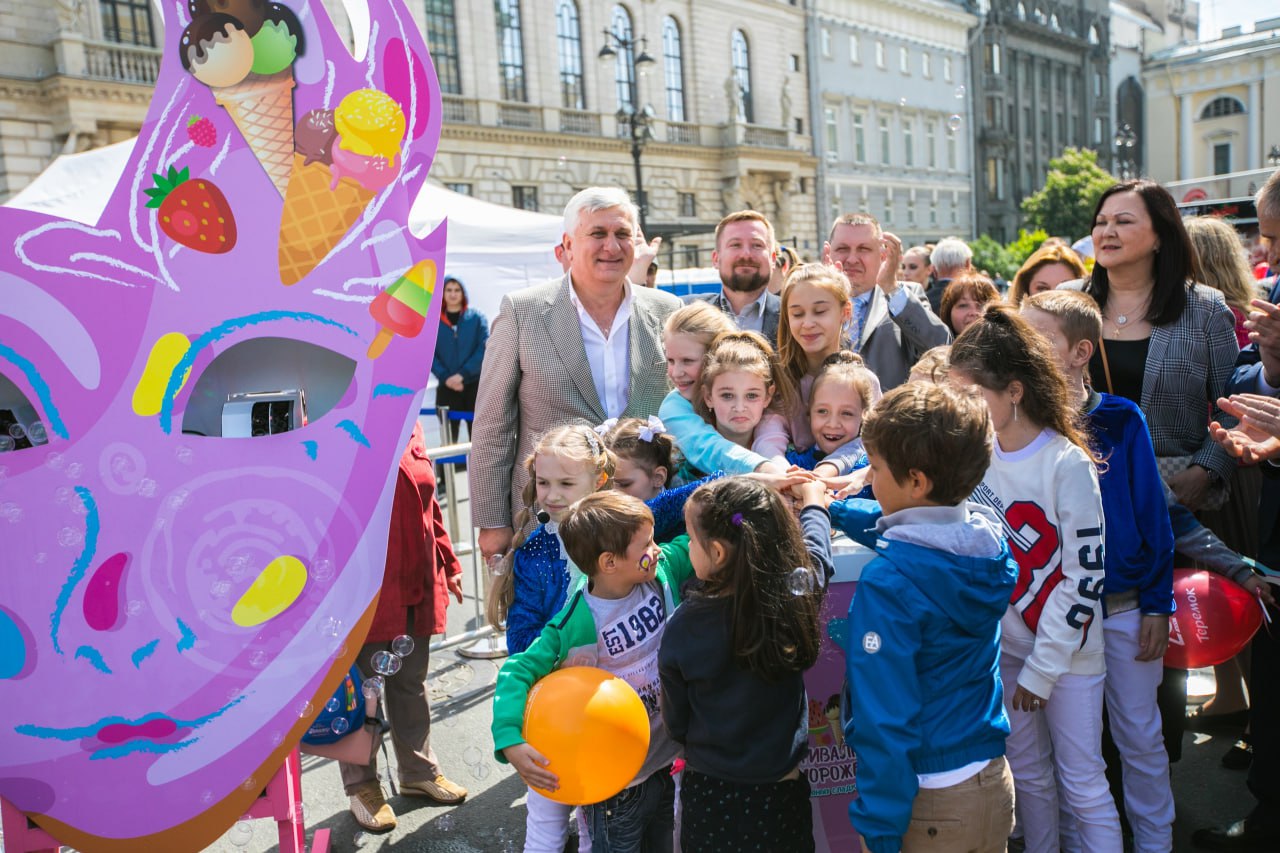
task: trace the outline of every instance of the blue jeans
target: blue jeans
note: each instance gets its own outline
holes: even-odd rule
[[[674,826],[674,781],[668,768],[659,768],[642,783],[628,788],[604,802],[583,807],[592,842],[593,853],[670,853],[673,848]]]

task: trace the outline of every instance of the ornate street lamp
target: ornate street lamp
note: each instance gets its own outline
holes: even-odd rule
[[[1116,152],[1116,158],[1115,165],[1119,172],[1119,177],[1123,180],[1130,180],[1136,176],[1136,164],[1133,158],[1133,149],[1137,141],[1137,135],[1128,123],[1124,123],[1117,129],[1113,140]]]
[[[1268,155],[1268,162],[1273,168],[1280,167],[1280,145],[1273,145],[1270,148]]]
[[[654,110],[650,105],[640,106],[639,89],[639,68],[653,64],[655,60],[646,50],[647,38],[622,35],[610,29],[604,29],[605,42],[598,54],[599,59],[617,59],[620,51],[624,60],[628,62],[629,103],[619,107],[616,117],[620,125],[625,123],[629,129],[636,187],[636,202],[639,212],[641,232],[647,234],[647,200],[643,186],[641,162],[643,148],[649,139],[653,138]]]

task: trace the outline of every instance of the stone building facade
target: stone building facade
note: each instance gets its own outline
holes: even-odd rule
[[[971,99],[968,89],[967,35],[978,19],[952,0],[815,0],[810,26],[811,93],[816,152],[819,162],[817,217],[827,225],[841,212],[867,210],[911,246],[952,234],[967,237],[973,234],[971,134]]]
[[[1003,242],[1017,237],[1020,200],[1042,187],[1050,160],[1068,146],[1096,149],[1103,167],[1110,166],[1113,130],[1111,124],[1111,88],[1109,80],[1110,23],[1109,0],[993,0],[971,39],[971,88],[975,95],[975,120],[972,124],[975,149],[976,230]]]

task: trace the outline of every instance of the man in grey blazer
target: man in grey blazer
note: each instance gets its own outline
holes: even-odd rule
[[[841,268],[850,284],[853,303],[849,337],[855,349],[879,379],[885,393],[906,381],[911,367],[925,350],[951,342],[951,332],[933,312],[920,284],[898,281],[902,246],[898,237],[882,230],[877,220],[867,212],[841,215],[832,226],[829,240],[824,246],[824,260]]]
[[[668,389],[661,335],[666,317],[682,304],[672,294],[628,284],[627,276],[634,259],[638,212],[626,193],[618,188],[591,187],[575,195],[565,208],[564,246],[569,259],[568,271],[562,278],[505,295],[491,329],[479,383],[469,469],[473,524],[481,529],[478,543],[485,559],[509,550],[514,536],[512,521],[522,504],[521,492],[528,478],[522,463],[539,437],[552,427],[580,420],[596,425],[608,418],[655,415]]]
[[[780,297],[767,291],[777,256],[774,228],[765,216],[753,210],[743,210],[726,215],[716,227],[716,246],[711,259],[721,277],[722,289],[720,293],[694,297],[716,306],[734,321],[739,329],[760,332],[776,349],[780,307]]]

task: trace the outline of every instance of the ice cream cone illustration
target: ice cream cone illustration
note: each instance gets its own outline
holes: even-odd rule
[[[236,124],[283,198],[286,192],[293,166],[294,148],[293,91],[295,85],[292,69],[286,69],[272,75],[251,74],[236,85],[212,89],[217,103],[225,109]]]
[[[294,147],[293,90],[295,85],[292,64],[303,49],[300,22],[286,6],[261,0],[189,0],[193,19],[182,35],[180,58],[185,69],[211,90],[217,103],[226,110],[283,198],[292,172]]]
[[[278,257],[282,284],[293,285],[316,267],[354,225],[375,195],[393,181],[397,175],[399,149],[405,130],[405,118],[399,105],[383,92],[363,88],[346,95],[335,110],[313,110],[299,121],[294,138],[295,149],[280,227]]]
[[[385,290],[378,294],[370,306],[370,312],[380,327],[367,353],[371,359],[376,359],[382,354],[394,336],[415,337],[423,328],[434,290],[437,270],[434,261],[428,260],[417,263]]]

